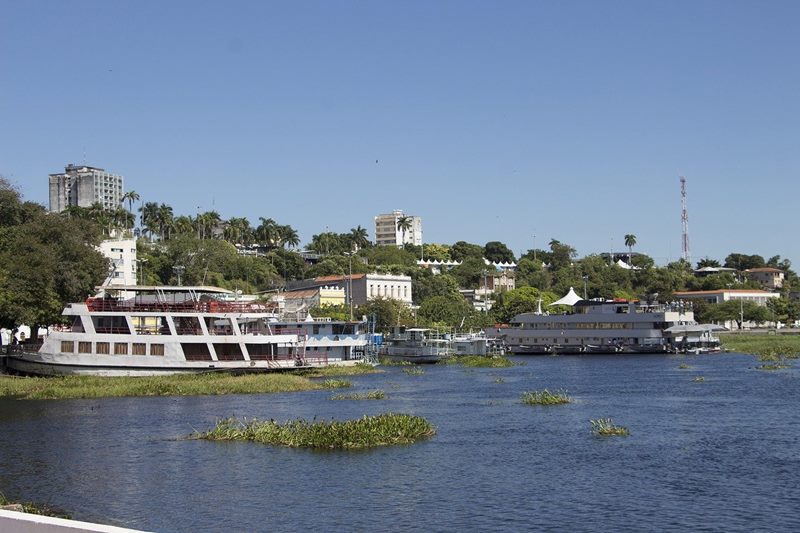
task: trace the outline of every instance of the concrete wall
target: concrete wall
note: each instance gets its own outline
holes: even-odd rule
[[[0,510],[0,532],[5,533],[73,533],[90,532],[113,533],[136,533],[141,531],[117,527],[43,516],[6,510]]]

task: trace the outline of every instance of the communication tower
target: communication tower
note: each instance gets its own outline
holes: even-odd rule
[[[681,189],[681,212],[682,234],[682,258],[691,265],[691,260],[689,248],[688,216],[686,197],[686,178],[682,176],[680,177]]]

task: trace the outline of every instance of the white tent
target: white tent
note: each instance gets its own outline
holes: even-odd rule
[[[548,305],[550,306],[559,305],[565,305],[572,306],[583,299],[575,293],[574,289],[571,286],[569,292],[565,296],[558,300]]]

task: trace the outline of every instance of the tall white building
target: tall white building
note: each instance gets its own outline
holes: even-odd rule
[[[137,285],[137,260],[136,241],[133,239],[114,239],[102,241],[98,247],[100,252],[112,262],[108,276],[102,286],[112,286],[119,285],[128,286]]]
[[[402,210],[396,210],[391,213],[378,215],[374,218],[375,222],[375,245],[388,245],[401,246],[404,244],[421,245],[423,243],[422,236],[422,222],[421,217],[415,216],[405,215]],[[410,228],[404,231],[398,228],[398,223],[402,218],[407,218],[410,223]]]
[[[51,212],[61,212],[70,206],[89,207],[95,203],[100,203],[105,209],[115,209],[121,205],[124,193],[122,176],[109,173],[101,168],[70,164],[65,167],[65,173],[49,174],[49,207]]]

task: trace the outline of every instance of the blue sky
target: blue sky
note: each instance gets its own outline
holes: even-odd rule
[[[179,215],[214,209],[224,216],[271,217],[298,230],[304,243],[326,228],[342,233],[359,224],[374,232],[373,215],[397,209],[422,217],[425,242],[504,241],[517,253],[555,238],[576,247],[580,256],[621,248],[624,234],[636,234],[637,248],[662,264],[681,257],[680,174],[687,179],[691,255],[694,261],[706,256],[722,260],[730,252],[779,255],[800,266],[795,207],[800,190],[800,71],[798,67],[800,2],[763,1],[369,2],[201,2],[0,1],[0,173],[17,183],[27,199],[47,204],[47,176],[71,162],[85,162],[125,176],[125,188],[136,190],[144,201],[168,202]]]

